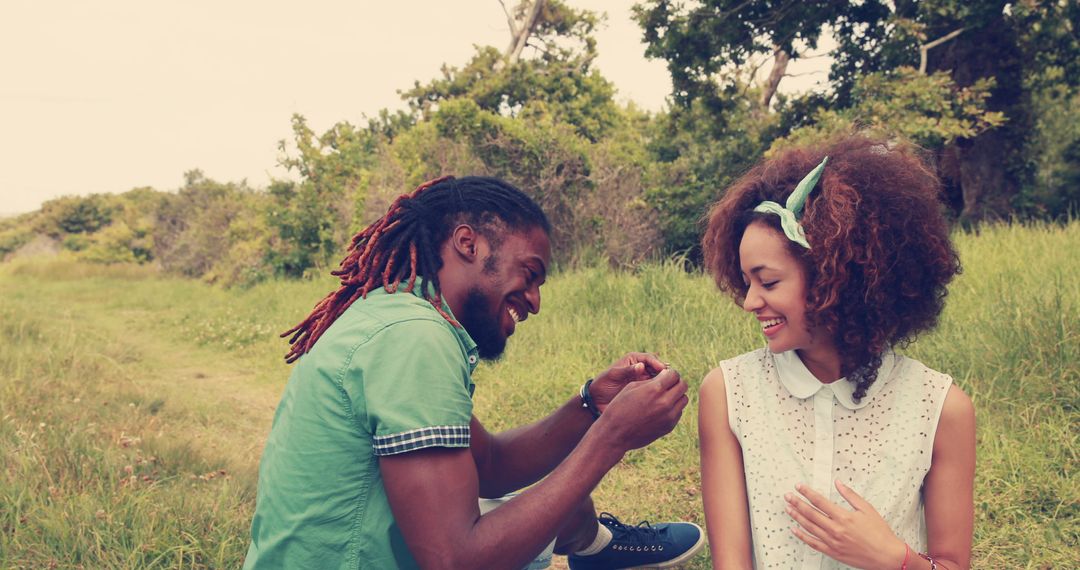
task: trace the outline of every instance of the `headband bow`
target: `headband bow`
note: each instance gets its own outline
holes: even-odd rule
[[[776,202],[764,201],[754,208],[753,212],[771,213],[779,216],[783,230],[788,239],[808,249],[811,247],[806,239],[804,230],[799,223],[806,200],[809,194],[814,188],[819,180],[828,159],[826,156],[817,167],[816,167],[801,180],[786,200],[785,206],[781,206]]]

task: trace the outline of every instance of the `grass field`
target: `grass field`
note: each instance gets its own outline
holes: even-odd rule
[[[161,278],[146,268],[79,265],[59,260],[0,265],[0,546],[0,568],[237,568],[243,559],[253,506],[258,457],[289,368],[281,362],[286,344],[275,335],[298,321],[334,282],[270,282],[245,290],[222,290],[191,281]],[[956,237],[966,271],[953,285],[941,327],[904,352],[952,375],[975,402],[978,422],[975,568],[1080,568],[1080,484],[1077,480],[1080,395],[1080,222],[1064,226],[994,226]],[[519,328],[503,360],[477,369],[477,415],[493,430],[533,420],[569,398],[582,381],[627,350],[652,350],[677,367],[694,388],[717,361],[762,345],[756,326],[702,276],[686,274],[670,264],[655,264],[627,274],[595,269],[555,275],[545,287],[542,313]],[[701,522],[695,412],[692,406],[674,433],[649,448],[631,453],[597,488],[596,504],[628,521],[680,519]],[[707,568],[709,558],[702,556],[691,567]]]

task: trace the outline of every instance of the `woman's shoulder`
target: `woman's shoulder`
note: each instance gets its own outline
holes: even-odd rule
[[[762,365],[771,359],[772,355],[767,348],[762,348],[735,356],[721,361],[715,370],[722,369],[732,369],[738,367],[750,365],[751,366]]]
[[[897,354],[894,376],[909,385],[916,381],[921,381],[928,391],[932,393],[944,394],[953,383],[953,378],[948,374],[930,367],[918,360],[910,357]]]
[[[921,385],[922,389],[917,391],[924,398],[936,404],[939,427],[962,426],[974,423],[974,408],[972,400],[960,387],[955,384],[952,376],[934,369],[915,359],[908,357],[898,357],[902,364],[901,368],[902,380],[907,386]]]
[[[939,421],[939,425],[948,428],[952,427],[965,428],[970,424],[973,430],[975,419],[975,413],[973,401],[959,386],[952,384],[949,388],[943,403]]]
[[[771,355],[766,348],[762,348],[735,356],[719,362],[717,366],[707,373],[702,382],[700,389],[702,393],[730,391],[734,387],[740,385],[744,378],[752,377],[756,378],[771,365]]]

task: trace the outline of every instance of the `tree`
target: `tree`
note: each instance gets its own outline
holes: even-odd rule
[[[589,161],[585,151],[588,142],[576,134],[572,126],[550,120],[527,121],[495,114],[466,99],[457,99],[444,103],[431,120],[439,135],[445,139],[466,142],[472,152],[484,165],[487,174],[500,177],[525,190],[543,209],[552,223],[552,248],[558,262],[574,262],[576,247],[585,243],[582,232],[586,231],[576,206],[591,189]]]
[[[935,72],[927,75],[911,67],[900,67],[893,70],[868,74],[857,80],[852,92],[853,106],[839,109],[818,109],[811,125],[792,130],[788,135],[773,141],[769,152],[781,147],[812,144],[858,128],[874,131],[884,136],[899,135],[925,148],[942,148],[961,138],[971,139],[1006,122],[1001,112],[986,111],[986,104],[994,79],[985,79],[967,88],[958,88],[946,72]]]
[[[267,223],[277,234],[270,253],[271,264],[283,275],[300,276],[310,268],[324,266],[340,255],[356,228],[354,221],[363,210],[365,200],[364,179],[375,160],[378,146],[387,134],[392,136],[412,122],[407,116],[383,113],[378,119],[370,120],[368,129],[359,129],[346,122],[339,122],[321,136],[316,136],[302,115],[294,115],[292,119],[294,154],[290,154],[286,141],[278,143],[281,152],[280,165],[299,176],[299,181],[282,180],[274,181],[269,188],[271,204],[267,214]]]
[[[470,99],[484,110],[510,117],[535,118],[550,117],[555,121],[568,123],[589,140],[596,141],[610,131],[619,115],[613,100],[614,86],[590,67],[597,54],[595,40],[592,35],[602,19],[590,11],[573,9],[558,0],[527,0],[506,11],[511,40],[504,52],[490,46],[478,47],[476,55],[462,68],[443,65],[442,77],[422,86],[418,80],[412,89],[402,92],[402,96],[414,110],[426,117],[436,110],[441,103],[457,98]]]
[[[205,277],[220,260],[227,256],[233,244],[230,228],[237,219],[248,214],[255,209],[254,203],[258,198],[257,194],[243,183],[220,183],[208,178],[199,170],[192,170],[184,174],[185,183],[176,194],[170,194],[159,204],[153,229],[154,256],[166,271],[190,277]],[[119,231],[118,237],[126,235]]]
[[[675,0],[655,0],[634,6],[635,17],[644,30],[647,56],[667,60],[673,83],[673,98],[680,107],[688,107],[693,101],[703,100],[706,108],[725,109],[729,99],[746,79],[740,77],[738,71],[756,56],[772,53],[778,69],[785,69],[788,62],[804,55],[795,47],[802,44],[806,50],[815,50],[823,28],[849,3],[830,0],[760,0],[756,1],[710,0],[696,3],[696,7],[688,9]],[[776,85],[763,100],[770,101]]]
[[[1047,66],[1066,66],[1075,70],[1080,53],[1077,31],[1080,20],[1080,9],[1074,0],[1011,3],[1004,0],[925,0],[883,1],[705,0],[687,8],[671,0],[653,0],[635,9],[649,46],[647,55],[667,59],[675,87],[674,100],[684,110],[699,99],[721,115],[730,109],[729,98],[738,87],[731,70],[745,64],[750,56],[805,45],[812,48],[828,27],[838,42],[830,75],[831,95],[812,99],[818,109],[801,108],[802,117],[817,117],[822,107],[836,111],[857,106],[857,81],[868,74],[893,72],[905,66],[927,73],[946,72],[958,91],[991,85],[984,109],[1005,119],[999,128],[982,129],[971,136],[959,136],[941,150],[941,170],[961,206],[960,216],[967,221],[1010,213],[1022,188],[1031,181],[1024,152],[1032,131],[1031,99],[1032,81]],[[791,51],[792,60],[802,54]]]

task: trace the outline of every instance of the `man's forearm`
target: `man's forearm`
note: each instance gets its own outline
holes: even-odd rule
[[[605,473],[620,460],[628,447],[624,438],[598,425],[600,431],[592,430],[569,455],[546,479],[494,511],[481,516],[476,500],[478,481],[473,458],[462,450],[450,448],[429,448],[380,458],[380,466],[392,511],[409,548],[420,567],[426,569],[491,568],[521,568],[549,543],[576,512]]]
[[[594,422],[592,414],[582,407],[581,397],[575,396],[551,414],[531,424],[489,436],[490,442],[484,457],[478,459],[478,469],[481,497],[497,497],[532,484],[547,475],[568,456]]]
[[[550,541],[552,533],[571,516],[581,502],[585,500],[607,471],[621,460],[623,453],[600,437],[590,436],[580,440],[580,446],[571,449],[562,465],[550,472],[548,478],[501,507],[481,517],[463,542],[459,553],[462,567],[522,567]],[[529,534],[510,529],[531,528]],[[547,419],[558,416],[561,409]]]

